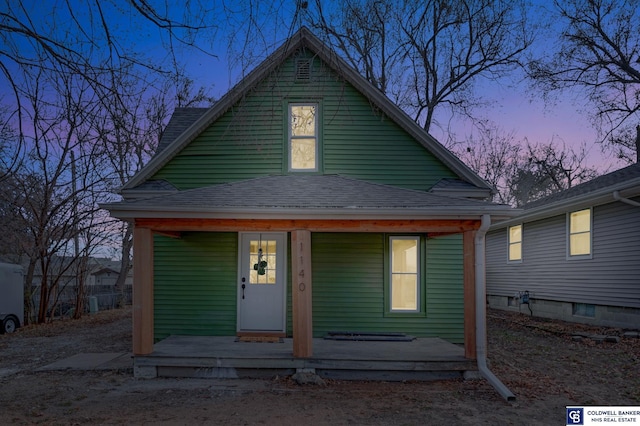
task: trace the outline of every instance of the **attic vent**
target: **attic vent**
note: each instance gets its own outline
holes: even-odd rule
[[[296,62],[296,81],[310,81],[311,75],[311,59],[298,59]]]

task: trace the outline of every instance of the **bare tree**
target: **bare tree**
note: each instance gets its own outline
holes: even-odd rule
[[[597,176],[597,170],[586,165],[587,150],[584,145],[576,150],[555,139],[545,143],[533,144],[526,140],[517,140],[512,132],[506,132],[489,122],[481,126],[476,136],[470,136],[464,141],[453,145],[451,149],[474,171],[497,190],[493,201],[516,206],[521,206],[543,197],[569,188]]]
[[[525,1],[463,0],[452,2],[429,0],[424,2],[380,0],[373,2],[350,0],[343,2],[341,8],[323,9],[324,2],[316,0],[313,9],[309,8],[307,18],[311,26],[321,32],[349,61],[360,73],[397,103],[428,131],[434,123],[439,110],[446,106],[453,112],[470,116],[470,109],[481,102],[474,95],[473,86],[480,78],[501,79],[520,66],[522,55],[532,46],[535,30],[528,21]]]
[[[155,147],[158,135],[173,105],[187,103],[195,97],[190,82],[184,78],[180,55],[183,48],[202,53],[207,42],[215,39],[218,14],[208,2],[192,1],[174,5],[134,0],[125,4],[115,0],[97,2],[86,0],[75,2],[56,0],[47,4],[47,10],[40,14],[32,15],[28,1],[4,1],[0,10],[0,98],[7,103],[6,120],[0,123],[0,178],[8,184],[2,187],[2,215],[13,220],[1,223],[3,230],[10,226],[12,241],[3,241],[9,256],[28,259],[27,280],[29,294],[35,269],[43,276],[39,291],[38,321],[44,321],[48,310],[59,298],[65,285],[60,278],[68,269],[75,269],[76,315],[82,314],[83,286],[87,260],[104,241],[114,224],[98,207],[98,202],[108,200],[109,192],[122,185],[147,159]],[[144,30],[153,38],[154,29],[158,34],[157,43],[165,49],[166,55],[162,57],[148,55],[148,41],[131,35]],[[111,138],[111,145],[104,144],[107,127],[111,135],[128,131],[126,137]],[[141,148],[132,147],[131,141],[136,141]],[[141,131],[149,134],[139,139]],[[195,94],[205,97],[202,90]],[[163,97],[160,105],[153,104]],[[55,259],[73,259],[59,262]]]
[[[638,149],[635,143],[638,134],[636,128],[640,122],[640,8],[635,0],[559,0],[554,2],[562,30],[559,48],[550,60],[539,60],[531,63],[530,72],[536,84],[548,93],[577,89],[591,102],[595,109],[591,116],[602,137],[601,142],[606,142],[617,152],[618,156],[631,162],[637,160],[637,154],[633,155]]]
[[[96,195],[102,179],[101,169],[91,162],[96,153],[93,144],[87,143],[91,138],[90,118],[99,108],[99,97],[86,80],[55,66],[49,68],[21,65],[13,70],[13,75],[20,78],[23,83],[15,89],[22,100],[23,113],[30,126],[21,130],[26,153],[17,170],[9,174],[3,185],[2,197],[14,228],[18,232],[14,238],[14,255],[27,258],[26,295],[30,296],[32,282],[36,269],[41,278],[38,289],[37,322],[45,322],[67,287],[76,286],[79,292],[83,286],[63,280],[66,273],[78,267],[78,261],[90,255],[100,224],[94,218],[98,210]],[[80,239],[83,234],[95,237]],[[81,305],[76,307],[76,312],[83,310]]]
[[[341,6],[327,6],[327,3],[316,0],[315,7],[305,9],[305,19],[325,38],[337,48],[351,66],[357,70],[375,87],[395,101],[398,101],[402,88],[402,79],[397,77],[403,73],[401,66],[404,52],[403,42],[396,27],[398,10],[395,2],[377,0],[373,2],[351,1],[344,2]]]
[[[518,169],[525,148],[515,138],[513,132],[507,133],[490,124],[485,124],[479,128],[476,136],[470,136],[463,142],[456,144],[451,148],[465,163],[488,183],[496,189],[493,201],[505,204],[515,204],[515,199],[509,188],[509,183]]]
[[[158,84],[160,89],[146,96],[139,96],[146,91],[135,79],[131,79],[128,73],[119,73],[113,70],[111,79],[114,84],[126,89],[127,95],[112,91],[101,98],[102,108],[89,118],[94,138],[92,142],[94,146],[93,162],[104,165],[103,185],[104,193],[100,201],[106,201],[110,198],[107,194],[113,194],[138,172],[155,152],[165,125],[175,107],[212,106],[214,99],[206,94],[205,88],[195,89],[193,81],[181,75],[165,80],[163,84]],[[131,257],[133,228],[132,224],[104,218],[115,233],[120,236],[117,244],[120,248],[119,256],[121,260],[120,270],[115,287],[123,291],[127,275],[131,268]]]
[[[132,78],[141,80],[152,86],[157,77],[175,75],[181,71],[180,49],[186,48],[213,56],[205,47],[217,36],[218,11],[206,1],[189,1],[172,5],[168,3],[133,0],[123,3],[117,0],[94,1],[90,0],[71,1],[67,0],[54,0],[47,3],[46,8],[37,14],[32,13],[33,3],[21,0],[1,0],[0,13],[0,96],[12,105],[12,114],[18,133],[15,143],[24,148],[26,132],[32,125],[25,109],[30,104],[23,96],[21,89],[27,82],[23,81],[24,74],[16,73],[17,68],[24,67],[45,70],[54,70],[74,76],[95,93],[113,91],[122,94],[124,89],[112,84],[105,84],[111,70],[127,70]],[[166,55],[153,57],[148,52],[149,40],[141,39],[140,33],[145,33],[166,49]],[[20,159],[17,155],[11,163],[11,169],[4,165],[5,174],[18,165]],[[12,154],[24,153],[24,149],[15,149]]]
[[[596,177],[598,173],[596,169],[585,165],[585,160],[587,153],[584,145],[577,151],[564,145],[560,146],[557,142],[552,141],[545,144],[533,144],[527,143],[526,151],[519,161],[516,168],[508,181],[508,188],[515,205],[519,207],[536,200],[560,191],[565,190]]]

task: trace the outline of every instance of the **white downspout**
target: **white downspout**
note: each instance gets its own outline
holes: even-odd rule
[[[476,309],[476,351],[478,371],[494,388],[506,401],[514,401],[516,397],[489,369],[487,365],[487,341],[486,318],[486,279],[485,272],[486,268],[485,261],[485,236],[491,224],[491,216],[486,214],[482,216],[481,225],[476,234],[475,239],[475,287]]]
[[[620,191],[615,191],[614,190],[613,195],[614,200],[622,202],[633,206],[640,207],[640,203],[630,199],[621,196],[619,192]]]

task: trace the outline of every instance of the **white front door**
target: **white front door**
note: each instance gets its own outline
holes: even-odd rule
[[[286,233],[240,233],[238,303],[238,331],[268,331],[285,332],[286,282]]]

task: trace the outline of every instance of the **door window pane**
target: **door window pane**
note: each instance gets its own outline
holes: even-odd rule
[[[250,261],[249,284],[276,284],[276,240],[252,240],[249,245],[250,249]]]

